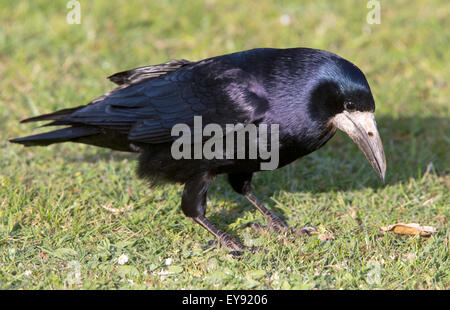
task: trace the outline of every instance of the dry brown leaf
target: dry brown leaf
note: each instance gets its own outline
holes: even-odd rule
[[[124,213],[125,212],[133,208],[131,207],[133,206],[128,205],[123,208],[119,208],[119,209],[110,207],[113,205],[110,202],[108,205],[104,206],[102,206],[102,208],[114,214]]]
[[[397,224],[379,227],[384,231],[386,232],[388,231],[403,235],[414,235],[419,234],[422,236],[428,236],[436,232],[437,231],[434,227],[430,226],[420,226],[419,224],[415,223],[397,223]]]

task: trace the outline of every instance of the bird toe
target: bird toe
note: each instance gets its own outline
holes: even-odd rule
[[[318,230],[316,228],[309,226],[305,226],[300,229],[296,230],[295,229],[295,234],[305,236],[305,235],[310,236],[318,233]]]

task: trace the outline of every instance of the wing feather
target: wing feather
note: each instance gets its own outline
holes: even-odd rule
[[[213,122],[222,125],[229,123],[247,123],[255,120],[255,110],[261,115],[261,107],[265,107],[266,99],[263,93],[254,94],[251,89],[263,89],[254,77],[230,64],[219,61],[208,61],[196,63],[173,64],[172,69],[179,65],[178,69],[160,76],[158,70],[144,67],[116,74],[109,78],[115,82],[121,85],[110,93],[98,98],[91,103],[69,115],[59,119],[48,125],[67,125],[82,124],[101,128],[118,130],[128,135],[128,140],[133,142],[152,143],[164,143],[172,141],[177,137],[171,137],[171,128],[178,123],[184,123],[192,127],[194,116],[202,116],[204,125]],[[139,77],[138,71],[143,76]]]

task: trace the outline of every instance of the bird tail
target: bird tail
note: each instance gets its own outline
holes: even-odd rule
[[[58,120],[73,113],[74,112],[86,106],[84,105],[82,106],[75,107],[73,108],[63,109],[52,113],[40,115],[22,120],[21,123],[25,123],[32,122],[50,120]]]
[[[69,127],[40,134],[23,137],[9,140],[10,142],[22,144],[26,146],[46,146],[51,144],[72,141],[79,138],[94,135],[100,133],[99,129],[91,127]]]
[[[10,142],[22,144],[26,146],[44,146],[56,143],[71,141],[75,139],[96,134],[99,133],[99,129],[91,127],[74,126],[43,133],[9,140]],[[22,120],[21,123],[50,120],[57,121],[71,114],[84,106],[81,106],[72,108],[60,110],[52,113],[40,115]],[[52,125],[52,123],[44,125],[45,126]]]

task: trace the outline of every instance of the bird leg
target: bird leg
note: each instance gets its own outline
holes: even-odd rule
[[[268,225],[267,227],[271,230],[277,232],[284,232],[288,230],[289,226],[286,224],[280,219],[272,212],[265,207],[257,198],[252,192],[249,192],[244,195],[262,214],[266,220]],[[252,223],[250,227],[257,229],[259,225],[259,228],[263,228],[264,226],[256,223]]]
[[[284,234],[291,233],[299,235],[309,235],[317,230],[313,227],[309,227],[305,226],[299,230],[295,228],[290,227],[286,224],[280,219],[272,212],[265,207],[257,198],[253,193],[249,191],[244,195],[263,215],[267,222],[267,226],[262,225],[257,223],[249,223],[249,227],[253,229],[258,231],[263,230],[269,230],[275,232]]]
[[[267,222],[267,226],[262,225],[257,223],[250,223],[248,226],[255,230],[259,231],[264,230],[268,230],[279,233],[285,234],[290,233],[294,233],[298,235],[309,235],[317,229],[310,227],[304,227],[299,230],[291,228],[280,219],[272,212],[265,207],[257,198],[251,191],[251,185],[252,173],[235,173],[233,174],[228,174],[228,178],[229,182],[232,187],[236,192],[241,194],[249,200],[263,215]]]
[[[205,217],[206,209],[206,196],[209,185],[213,182],[213,177],[206,173],[202,173],[190,179],[185,185],[182,197],[181,206],[183,213],[207,230],[217,238],[221,245],[235,251],[244,251],[246,247],[224,232],[220,230]]]
[[[224,232],[220,230],[213,224],[205,217],[205,216],[201,215],[194,218],[193,219],[195,222],[199,224],[207,230],[216,237],[216,238],[223,247],[233,250],[238,251],[243,251],[247,248],[232,237]]]

